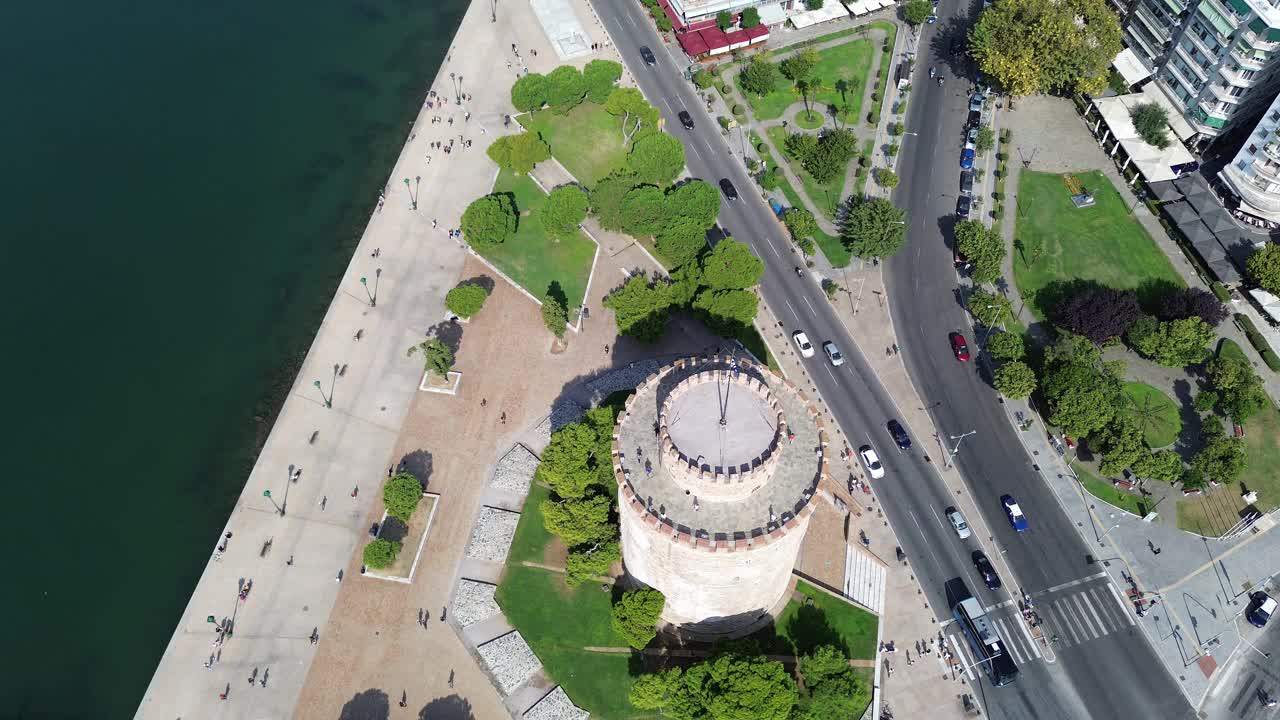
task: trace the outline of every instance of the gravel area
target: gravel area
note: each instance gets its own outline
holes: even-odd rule
[[[523,717],[529,720],[586,720],[590,714],[574,705],[562,687],[558,687],[546,696],[526,712]]]
[[[642,360],[631,364],[625,367],[605,374],[588,382],[587,386],[591,393],[594,402],[599,402],[612,393],[624,390],[633,390],[648,377],[658,371],[662,364],[659,360]]]
[[[502,694],[507,695],[525,683],[541,666],[536,656],[518,631],[513,631],[478,647],[477,651],[486,667],[494,677]]]
[[[500,459],[496,466],[490,482],[491,488],[522,494],[528,494],[539,460],[533,453],[521,444],[516,444]]]
[[[521,514],[484,506],[473,529],[465,555],[470,558],[503,563],[507,555]]]
[[[575,401],[567,398],[562,398],[553,404],[551,413],[541,421],[534,431],[535,435],[543,446],[550,442],[551,433],[571,423],[580,421],[585,414],[586,409]]]
[[[492,584],[463,579],[458,583],[453,600],[452,615],[456,622],[463,628],[500,613],[500,609],[495,600],[496,586]]]

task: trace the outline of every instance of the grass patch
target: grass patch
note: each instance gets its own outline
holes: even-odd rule
[[[874,100],[870,113],[876,118],[876,124],[879,121],[883,102],[886,98],[887,87],[892,63],[892,50],[897,31],[897,26],[891,23],[881,21],[872,24],[884,30],[887,34],[885,41],[887,49],[882,49],[879,68],[880,78],[877,89],[879,100]]]
[[[833,105],[847,108],[847,112],[856,117],[860,112],[863,94],[874,51],[872,41],[865,39],[859,39],[818,51],[819,59],[810,77],[818,79],[821,88],[810,100],[827,105]],[[762,96],[751,94],[739,87],[740,92],[747,100],[757,121],[773,120],[781,117],[792,104],[801,101],[801,96],[790,82],[783,77],[772,92]]]
[[[1152,448],[1162,448],[1173,444],[1181,431],[1182,425],[1179,405],[1166,394],[1153,386],[1136,382],[1129,382],[1124,385],[1123,394],[1125,405],[1124,410],[1138,421],[1147,445]]]
[[[824,116],[819,112],[812,110],[802,110],[794,116],[795,123],[800,127],[806,129],[816,129],[822,126],[825,121]]]
[[[549,110],[543,110],[518,117],[519,122],[527,129],[539,132],[554,156],[580,183],[590,187],[614,170],[625,166],[626,147],[624,147],[620,121],[595,103],[584,102],[563,115],[558,115]]]
[[[1141,517],[1147,513],[1147,508],[1142,496],[1118,490],[1111,483],[1098,478],[1089,471],[1078,464],[1071,465],[1087,491],[1096,498],[1106,503]]]
[[[546,200],[546,194],[527,176],[517,175],[508,170],[501,170],[495,183],[494,192],[512,193],[520,215],[517,233],[500,245],[476,250],[536,298],[544,297],[553,282],[558,283],[568,299],[571,311],[582,304],[596,248],[595,244],[579,232],[563,239],[554,239],[544,232],[535,214]]]
[[[825,183],[819,183],[800,165],[789,158],[785,158],[791,169],[802,182],[805,193],[817,209],[830,220],[834,221],[838,206],[844,196],[844,183],[847,165],[839,170],[832,179]],[[788,132],[779,126],[766,129],[770,139],[782,153]]]
[[[535,483],[531,486],[530,491],[525,500],[521,516],[508,555],[508,565],[517,565],[523,561],[542,562],[545,547],[553,537],[546,529],[540,509],[541,502],[550,499],[551,490]]]
[[[1240,346],[1232,340],[1228,338],[1221,338],[1217,351],[1218,357],[1231,358],[1247,362],[1249,362],[1248,358]]]
[[[1238,482],[1251,490],[1258,492],[1257,508],[1266,513],[1280,506],[1280,413],[1270,400],[1260,412],[1245,423],[1246,469]]]
[[[776,620],[773,637],[764,642],[773,653],[802,655],[810,652],[819,645],[834,644],[841,647],[852,659],[873,659],[875,655],[878,622],[875,615],[836,598],[802,581],[798,581],[796,591],[813,600],[812,605],[803,605],[795,600],[790,600]]]
[[[839,237],[830,235],[824,232],[819,228],[816,232],[814,239],[824,255],[832,266],[838,268],[846,267],[850,264],[852,256],[848,249],[844,246]],[[779,177],[780,188],[791,207],[806,207],[794,187],[783,177]]]
[[[1023,171],[1019,181],[1015,237],[1022,243],[1015,247],[1013,261],[1015,282],[1037,318],[1044,320],[1072,281],[1093,281],[1108,287],[1136,289],[1144,306],[1150,307],[1155,299],[1170,289],[1184,287],[1184,283],[1168,259],[1132,215],[1116,190],[1100,171],[1074,175],[1097,200],[1094,206],[1078,210],[1071,201],[1071,194],[1062,176],[1054,173]]]

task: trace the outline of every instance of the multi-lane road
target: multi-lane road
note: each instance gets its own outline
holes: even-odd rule
[[[962,542],[942,517],[946,506],[975,507],[954,499],[923,453],[939,454],[930,437],[916,437],[914,449],[898,453],[884,425],[901,414],[810,276],[797,276],[798,257],[768,207],[760,200],[741,161],[731,155],[715,123],[682,73],[688,62],[667,50],[637,1],[593,0],[593,5],[644,94],[659,108],[669,129],[684,141],[690,174],[713,183],[728,177],[740,191],[740,200],[722,202],[721,227],[750,245],[767,265],[760,291],[781,322],[784,336],[803,329],[815,344],[832,339],[848,358],[843,367],[832,368],[821,355],[802,362],[851,444],[873,443],[883,458],[889,478],[877,487],[883,505],[940,621],[950,616],[946,587],[958,578],[988,608],[1009,640],[1021,679],[1001,689],[974,683],[989,713],[996,718],[1190,718],[1194,712],[1105,579],[1086,546],[1034,469],[1004,416],[993,390],[977,375],[977,363],[957,364],[947,345],[947,332],[967,325],[956,298],[957,281],[946,240],[952,223],[958,182],[958,154],[966,101],[962,80],[955,79],[944,88],[919,82],[909,109],[908,130],[918,133],[903,148],[896,202],[909,212],[907,247],[887,265],[887,279],[897,329],[911,375],[943,434],[975,431],[957,458],[980,516],[969,518],[977,533]],[[1048,654],[1026,641],[1006,590],[988,591],[974,572],[969,554],[983,548],[1005,576],[1005,586],[1027,591],[1054,622],[1060,640]],[[1003,516],[998,497],[1013,491],[1033,523],[1030,532],[1014,533]],[[939,64],[926,29],[917,67]],[[964,23],[973,9],[943,7],[943,22]],[[694,130],[683,129],[676,115],[687,109],[696,120]],[[653,48],[657,64],[643,63],[640,46]]]

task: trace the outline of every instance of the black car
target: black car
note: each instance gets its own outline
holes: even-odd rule
[[[682,125],[687,129],[691,130],[695,128],[694,122],[689,112],[683,110],[678,113],[678,117]]]
[[[732,201],[736,201],[738,198],[738,194],[734,186],[729,179],[725,178],[719,181],[719,185],[726,198]]]
[[[1277,608],[1277,602],[1264,592],[1259,591],[1252,594],[1248,605],[1245,611],[1245,616],[1249,623],[1259,628],[1263,628]]]
[[[959,219],[963,220],[969,218],[972,201],[971,197],[967,195],[960,195],[957,202],[956,214]]]
[[[960,175],[960,191],[963,195],[972,196],[974,181],[974,173],[971,171],[962,171]]]
[[[985,554],[982,551],[978,550],[972,553],[972,561],[976,570],[982,577],[985,584],[991,591],[1001,587],[1001,581],[993,566]]]
[[[648,46],[642,46],[639,50],[640,55],[646,64],[651,66],[656,64],[656,58],[655,56]]]
[[[971,110],[968,115],[968,119],[966,123],[966,128],[973,127],[975,128],[981,125],[982,113],[977,110]]]
[[[911,439],[901,424],[895,419],[887,422],[887,428],[899,448],[904,450],[911,448]]]

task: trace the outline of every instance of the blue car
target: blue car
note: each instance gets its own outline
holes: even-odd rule
[[[1006,515],[1015,531],[1022,532],[1028,529],[1029,525],[1026,517],[1023,513],[1016,501],[1011,495],[1006,494],[1001,497],[1002,506]]]
[[[975,156],[975,149],[967,147],[963,149],[960,165],[962,169],[969,169],[973,168]]]
[[[1259,591],[1252,594],[1245,612],[1246,618],[1254,627],[1263,628],[1277,609],[1277,601],[1263,592]]]

